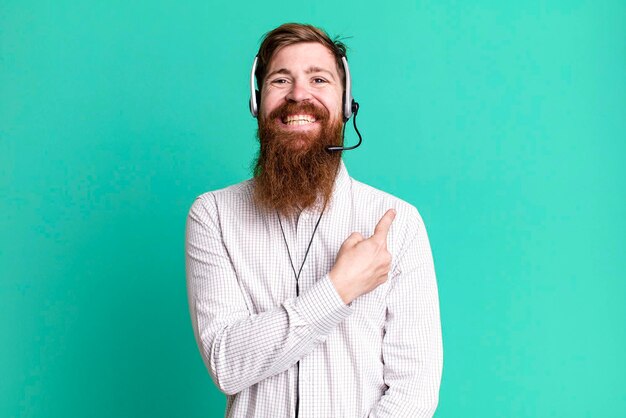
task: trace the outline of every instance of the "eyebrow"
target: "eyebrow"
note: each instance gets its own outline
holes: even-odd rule
[[[335,77],[332,72],[323,68],[315,66],[310,66],[309,68],[305,70],[306,75],[307,74],[316,73],[325,73],[329,75],[331,79],[335,80]],[[285,68],[281,68],[270,73],[265,77],[266,80],[273,76],[277,74],[280,74],[291,75],[291,72]]]

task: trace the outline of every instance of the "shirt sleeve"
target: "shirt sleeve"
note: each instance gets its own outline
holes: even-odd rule
[[[411,223],[416,226],[407,228],[409,232],[408,243],[402,250],[393,275],[390,292],[387,298],[387,315],[382,348],[384,381],[388,388],[383,396],[370,413],[369,418],[432,417],[437,407],[443,362],[443,354],[437,285],[430,246],[426,231],[419,214],[415,213]]]
[[[233,395],[269,377],[285,371],[325,340],[329,333],[352,312],[352,308],[344,304],[327,275],[301,295],[286,301],[275,309],[257,314],[251,314],[239,286],[236,274],[222,239],[214,198],[200,198],[193,203],[188,215],[186,229],[186,266],[188,298],[193,329],[204,362],[213,380],[220,390],[228,395]]]

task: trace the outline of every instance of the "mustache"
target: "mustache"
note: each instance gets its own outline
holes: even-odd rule
[[[272,121],[276,119],[284,120],[287,116],[297,114],[307,114],[313,116],[316,120],[321,121],[328,119],[329,113],[326,109],[317,107],[310,102],[305,101],[303,102],[288,102],[275,109],[269,114],[268,119]]]

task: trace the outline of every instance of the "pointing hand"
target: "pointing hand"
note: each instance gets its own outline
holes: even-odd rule
[[[335,264],[331,270],[329,276],[341,298],[347,304],[358,297],[373,290],[387,280],[392,258],[387,249],[387,236],[392,223],[396,215],[395,209],[389,209],[378,222],[372,236],[366,239],[358,232],[352,233],[343,243],[339,250]]]

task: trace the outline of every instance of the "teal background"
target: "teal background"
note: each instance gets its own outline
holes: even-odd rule
[[[256,150],[255,121],[248,113],[248,74],[261,34],[286,21],[309,22],[326,28],[331,34],[348,36],[355,96],[361,105],[358,121],[365,140],[361,148],[344,156],[352,177],[399,196],[418,207],[428,227],[438,276],[444,342],[445,362],[438,417],[626,417],[625,247],[626,1],[496,1],[343,2],[129,1],[1,1],[0,12],[0,417],[223,417],[225,398],[214,388],[194,342],[187,307],[184,266],[184,225],[187,211],[196,195],[247,179]],[[357,139],[350,127],[348,143]]]

